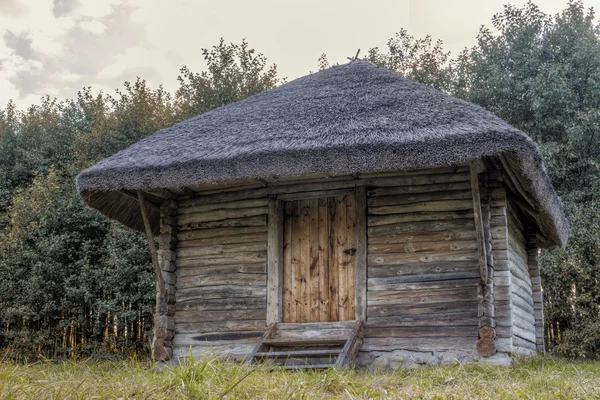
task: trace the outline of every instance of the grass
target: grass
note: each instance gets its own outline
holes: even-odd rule
[[[7,399],[92,399],[96,398],[187,399],[249,398],[268,399],[301,399],[324,398],[359,399],[382,398],[453,399],[480,398],[513,399],[600,399],[600,362],[585,362],[546,357],[537,357],[532,359],[517,361],[513,367],[499,367],[477,364],[441,366],[399,370],[387,373],[345,370],[329,370],[317,372],[301,372],[271,371],[266,368],[250,369],[246,365],[224,363],[214,358],[199,360],[189,360],[180,366],[165,368],[160,374],[154,371],[151,363],[132,360],[117,362],[102,361],[54,362],[39,362],[27,364],[0,362],[0,397]]]

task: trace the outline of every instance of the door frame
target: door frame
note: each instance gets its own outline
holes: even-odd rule
[[[365,186],[358,186],[352,189],[328,190],[271,195],[268,202],[267,267],[267,296],[266,319],[267,325],[282,322],[283,293],[283,263],[284,201],[318,198],[337,196],[345,194],[353,194],[356,200],[355,241],[356,252],[355,257],[355,319],[366,322],[367,314],[367,199]]]

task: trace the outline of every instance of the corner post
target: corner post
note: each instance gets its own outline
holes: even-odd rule
[[[490,229],[491,211],[489,194],[487,186],[487,177],[485,173],[485,166],[481,160],[470,162],[470,175],[476,235],[478,247],[480,277],[481,281],[477,288],[478,294],[479,339],[477,343],[477,350],[483,357],[489,357],[497,351],[494,311],[494,262],[491,244],[491,234]]]
[[[160,363],[169,360],[173,354],[172,341],[174,337],[175,289],[176,278],[175,271],[175,249],[177,238],[176,202],[171,199],[165,200],[160,208],[160,233],[158,238],[159,250],[156,249],[147,206],[142,191],[137,192],[149,247],[157,281],[156,306],[153,323],[152,353],[155,360]]]

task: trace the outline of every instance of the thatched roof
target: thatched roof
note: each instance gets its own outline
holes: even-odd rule
[[[136,229],[142,229],[137,202],[116,190],[147,190],[223,182],[240,179],[328,174],[333,175],[406,169],[453,164],[509,152],[517,162],[516,173],[536,205],[543,232],[552,244],[566,245],[570,230],[561,203],[550,182],[537,147],[525,134],[480,107],[411,81],[396,73],[363,61],[355,61],[297,79],[274,89],[216,109],[162,130],[83,171],[77,178],[77,187],[84,200],[110,217]],[[151,218],[159,216],[155,210]]]

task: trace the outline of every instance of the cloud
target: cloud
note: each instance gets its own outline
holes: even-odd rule
[[[90,20],[86,21],[83,21],[79,24],[81,28],[95,34],[101,34],[105,32],[107,28],[102,22],[95,20]]]
[[[119,5],[115,1],[87,2],[83,5],[74,0],[36,0],[38,7],[29,13],[18,18],[6,18],[0,15],[0,108],[4,107],[9,99],[13,98],[19,107],[27,107],[32,98],[38,99],[47,94],[63,99],[74,97],[82,87],[92,85],[115,88],[121,85],[125,79],[131,79],[131,73],[148,74],[160,81],[160,73],[147,65],[122,65],[122,71],[103,76],[98,76],[106,67],[115,64],[127,54],[128,49],[148,45],[145,41],[145,30],[142,25],[131,21],[131,15],[135,9],[124,0]]]
[[[9,48],[14,50],[14,54],[26,60],[37,59],[38,57],[32,46],[32,40],[25,33],[16,34],[11,31],[7,31],[4,36],[5,45]]]
[[[58,18],[70,14],[77,5],[77,0],[54,0],[53,3],[53,9],[52,9],[54,16]]]
[[[22,16],[26,14],[29,9],[17,0],[0,0],[0,15],[5,15],[13,17],[18,17]]]

